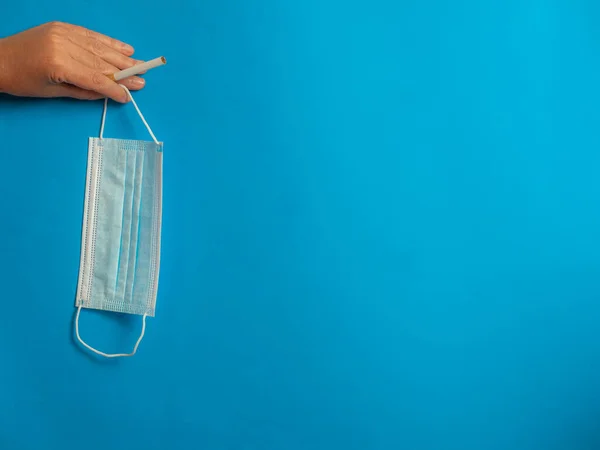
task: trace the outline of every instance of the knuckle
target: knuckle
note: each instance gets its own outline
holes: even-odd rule
[[[104,52],[102,43],[97,39],[93,39],[92,44],[92,50],[94,54],[98,56],[102,56]]]
[[[58,49],[61,45],[63,41],[63,36],[59,34],[52,32],[50,33],[49,33],[47,38],[48,42],[48,45],[53,49],[59,50]]]
[[[63,74],[58,72],[51,72],[49,75],[49,80],[54,84],[61,84],[66,83],[66,80]]]
[[[94,56],[93,59],[94,70],[101,71],[105,69],[105,64],[103,60],[97,56]]]
[[[91,81],[94,86],[102,86],[105,78],[100,72],[94,71],[91,76]]]
[[[47,33],[50,35],[56,35],[61,36],[65,35],[68,30],[67,29],[66,24],[62,23],[63,22],[53,21],[55,22],[50,22],[47,27]]]
[[[65,72],[62,68],[58,67],[49,67],[48,72],[48,77],[51,82],[55,84],[61,84],[67,82]]]
[[[45,42],[47,46],[57,49],[63,46],[66,38],[66,33],[62,29],[58,28],[50,28],[47,32],[45,36],[45,40],[42,42]]]

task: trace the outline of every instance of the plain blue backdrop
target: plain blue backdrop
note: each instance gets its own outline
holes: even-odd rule
[[[135,358],[106,361],[83,352],[73,339],[73,313],[78,271],[88,137],[98,135],[102,102],[0,98],[0,448],[8,450],[51,449],[361,450],[600,449],[600,74],[600,4],[593,0],[395,1],[176,0],[157,2],[23,0],[3,5],[0,37],[52,20],[73,22],[132,43],[143,60],[165,55],[169,65],[147,73],[148,87],[135,97],[159,139],[165,142],[163,257],[156,318],[149,319],[146,336]],[[140,317],[86,311],[81,318],[82,335],[104,351],[128,351],[140,331]],[[105,136],[148,139],[132,106],[110,105]]]

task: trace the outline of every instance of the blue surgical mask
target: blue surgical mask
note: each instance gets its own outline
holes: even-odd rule
[[[154,142],[104,138],[103,133],[107,104],[105,99],[100,138],[89,138],[87,177],[86,183],[80,267],[76,303],[77,310],[76,325],[77,338],[89,350],[106,357],[133,356],[143,338],[147,316],[154,317],[159,274],[162,203],[162,158],[163,144],[158,142],[128,90],[124,87]],[[79,316],[82,308],[142,315],[142,332],[131,354],[106,354],[95,349],[83,341],[79,334]]]

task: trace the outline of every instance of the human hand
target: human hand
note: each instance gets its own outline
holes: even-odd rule
[[[103,35],[81,27],[59,22],[51,22],[2,39],[0,39],[0,92],[18,96],[37,97],[69,97],[87,100],[92,100],[108,97],[123,104],[129,101],[127,93],[117,83],[105,76],[142,62],[131,58],[135,50],[131,46]],[[118,81],[131,90],[139,90],[146,84],[142,78],[134,76]]]

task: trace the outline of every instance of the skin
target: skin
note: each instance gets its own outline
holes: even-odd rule
[[[105,76],[143,62],[132,58],[134,50],[130,45],[85,28],[60,22],[50,22],[0,40],[0,93],[28,97],[69,97],[85,100],[94,100],[107,97],[124,104],[129,101],[127,94],[117,83]],[[144,87],[145,82],[142,78],[135,76],[118,81],[131,90],[138,90]]]

